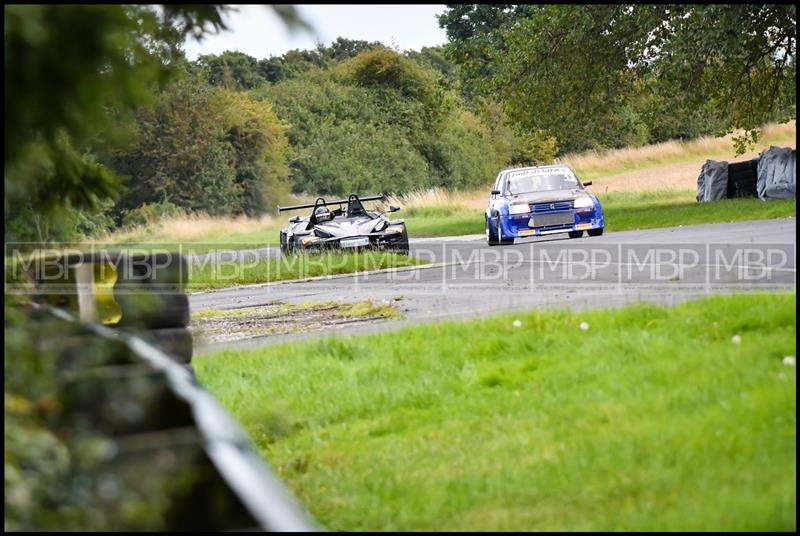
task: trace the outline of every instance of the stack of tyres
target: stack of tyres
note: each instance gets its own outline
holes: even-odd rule
[[[93,253],[75,252],[61,255],[51,254],[35,266],[33,275],[38,293],[34,300],[39,303],[69,310],[84,320],[100,322],[110,327],[123,329],[147,340],[193,371],[190,365],[193,349],[191,333],[188,328],[190,317],[188,297],[185,292],[187,277],[187,262],[181,254],[169,252],[145,252],[139,253],[98,251]]]
[[[727,198],[757,197],[757,171],[758,159],[754,159],[748,161],[736,163],[730,163],[728,166],[728,187]]]
[[[192,343],[192,335],[188,328],[190,317],[188,297],[185,292],[187,272],[187,264],[185,258],[180,254],[168,252],[137,254],[125,254],[116,266],[117,278],[113,291],[114,299],[121,309],[121,315],[116,327],[129,331],[149,341],[181,363],[185,364],[191,371]]]
[[[12,334],[12,355],[21,346],[31,345],[49,381],[30,387],[31,396],[41,395],[42,388],[50,390],[47,406],[37,410],[37,420],[59,439],[59,457],[69,452],[69,473],[56,472],[37,478],[59,480],[58,490],[75,489],[81,492],[80,502],[72,500],[58,519],[74,515],[73,523],[80,523],[80,513],[102,530],[153,531],[242,531],[265,530],[248,506],[251,498],[232,482],[213,457],[220,441],[198,423],[194,406],[199,398],[199,388],[188,396],[186,389],[134,350],[122,339],[98,334],[86,324],[71,322],[41,310],[33,310],[25,324],[16,319],[5,329]],[[205,423],[225,420],[219,411],[203,413]],[[251,451],[249,445],[237,443],[237,453]],[[240,455],[233,462],[242,462]]]

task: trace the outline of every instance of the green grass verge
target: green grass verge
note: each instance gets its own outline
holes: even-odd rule
[[[144,234],[138,235],[134,238],[115,243],[114,247],[134,248],[139,247],[150,247],[154,244],[171,250],[178,250],[179,247],[192,253],[204,253],[214,250],[224,250],[253,249],[279,245],[279,233],[281,228],[286,226],[285,222],[282,224],[276,223],[274,227],[251,232],[228,234],[222,234],[205,237],[201,240],[189,241],[177,241],[173,239],[166,239],[156,234]]]
[[[478,210],[470,210],[460,207],[417,207],[410,209],[404,218],[410,237],[416,237],[455,236],[480,233],[484,233],[484,221],[483,212]]]
[[[796,199],[788,199],[764,201],[754,198],[725,199],[713,202],[701,203],[696,202],[695,192],[686,190],[664,190],[660,191],[633,193],[611,193],[598,196],[603,207],[607,230],[614,231],[644,229],[702,224],[778,218],[796,215]]]
[[[586,531],[795,530],[796,520],[796,368],[782,364],[783,357],[796,355],[795,293],[717,296],[669,308],[643,304],[616,310],[530,312],[504,315],[478,321],[429,324],[375,336],[345,337],[198,356],[193,362],[200,380],[241,421],[260,451],[321,523],[332,530],[575,530]]]
[[[728,199],[705,203],[696,203],[695,192],[687,190],[661,190],[640,192],[602,194],[598,195],[603,208],[607,231],[619,231],[711,223],[778,218],[796,215],[796,199],[774,200],[765,202],[755,198]],[[482,211],[444,207],[430,207],[417,210],[406,219],[409,235],[417,237],[452,236],[484,233],[484,216]]]
[[[427,264],[427,262],[410,256],[389,252],[375,252],[303,254],[282,257],[277,259],[263,259],[256,262],[215,262],[210,260],[203,264],[190,265],[188,291],[196,291],[240,285],[264,283],[320,276],[342,274],[371,270]]]

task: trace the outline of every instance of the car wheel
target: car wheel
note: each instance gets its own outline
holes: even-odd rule
[[[493,246],[498,245],[499,243],[496,232],[492,232],[488,216],[485,219],[485,232],[488,245]]]
[[[506,245],[513,244],[513,238],[507,238],[503,236],[503,233],[501,223],[500,215],[498,214],[496,222],[497,231],[498,239],[499,244]]]
[[[395,245],[391,248],[396,252],[401,254],[408,255],[409,253],[409,242],[407,230],[404,226],[401,240]]]
[[[284,250],[282,250],[283,253],[288,256],[296,254],[298,249],[293,240],[291,240],[287,239],[287,242],[285,246]]]
[[[600,227],[602,228],[588,230],[587,232],[589,236],[602,236],[604,231],[604,227]]]
[[[282,255],[286,255],[287,253],[287,240],[286,233],[282,231],[280,233],[280,251]]]
[[[583,233],[582,229],[577,231],[569,231],[568,234],[571,239],[575,238],[579,238],[582,237]]]

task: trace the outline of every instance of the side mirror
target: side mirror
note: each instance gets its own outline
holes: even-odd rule
[[[500,190],[492,190],[491,193],[491,195],[500,195]]]
[[[592,181],[587,181],[583,183],[583,187],[592,185]]]
[[[291,223],[297,223],[300,219],[300,217],[299,216],[295,216],[289,219],[290,224]]]
[[[387,212],[395,212],[400,210],[400,207],[396,206],[389,206],[389,208]]]

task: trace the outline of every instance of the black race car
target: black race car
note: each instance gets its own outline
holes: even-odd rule
[[[409,247],[407,230],[403,220],[389,220],[385,214],[398,211],[400,207],[390,206],[386,212],[369,211],[364,208],[362,201],[384,200],[386,196],[380,195],[360,198],[356,195],[351,195],[346,199],[328,201],[320,197],[312,204],[308,204],[279,207],[279,212],[311,208],[311,214],[303,218],[296,216],[289,220],[290,226],[280,231],[280,247],[283,254],[290,254],[300,251],[319,250],[329,248],[340,248],[344,250],[354,250],[366,248],[386,250],[394,250],[408,255]]]

